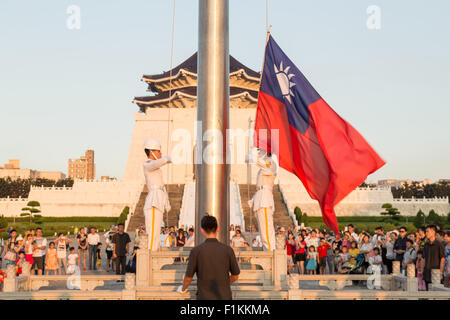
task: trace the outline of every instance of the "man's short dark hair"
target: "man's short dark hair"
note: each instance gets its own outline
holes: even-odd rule
[[[382,226],[378,226],[375,230],[383,230],[383,227]]]
[[[144,149],[145,153],[147,156],[148,158],[150,154],[150,149]]]
[[[437,230],[436,225],[431,224],[429,225],[425,228],[430,229],[431,229],[435,232],[437,232]]]
[[[194,232],[194,230],[195,229],[191,228],[187,231],[192,232]]]
[[[124,228],[124,223],[120,223],[116,226],[123,226]]]
[[[408,239],[405,241],[411,243],[412,246],[414,243],[411,239]]]
[[[353,224],[348,224],[348,227],[350,227],[354,228]]]
[[[42,228],[41,227],[38,227],[35,229],[36,231],[41,230],[42,232]]]
[[[206,215],[202,218],[201,223],[201,227],[207,234],[214,233],[217,231],[217,221],[215,217],[207,215]]]
[[[404,229],[406,233],[407,229],[407,228],[403,226],[399,228],[399,230]]]
[[[423,230],[421,231],[425,232],[425,227],[420,227],[417,229],[418,231]]]

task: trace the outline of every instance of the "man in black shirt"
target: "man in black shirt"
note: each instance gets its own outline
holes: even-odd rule
[[[440,269],[442,279],[443,275],[444,265],[445,260],[444,247],[442,243],[436,239],[436,226],[432,225],[426,226],[426,235],[428,240],[424,246],[424,255],[425,263],[423,275],[426,285],[428,291],[428,284],[432,282],[431,275],[431,269]]]
[[[394,251],[396,254],[395,259],[396,261],[400,261],[401,267],[402,269],[403,259],[404,254],[406,251],[406,244],[407,238],[406,234],[407,230],[406,227],[403,227],[399,228],[400,235],[396,240],[393,247]]]
[[[231,284],[238,279],[240,271],[233,249],[229,246],[219,242],[216,238],[218,229],[216,217],[206,215],[201,222],[201,231],[206,238],[205,242],[193,248],[189,257],[188,264],[183,283],[178,290],[180,292],[185,292],[192,280],[195,273],[197,274],[197,300],[232,300]]]
[[[126,266],[126,258],[128,254],[129,248],[129,243],[131,242],[130,238],[128,234],[124,232],[124,224],[118,224],[118,232],[114,235],[112,240],[113,246],[113,258],[115,259],[116,267],[116,274],[125,274]]]

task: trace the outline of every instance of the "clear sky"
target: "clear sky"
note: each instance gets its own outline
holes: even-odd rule
[[[107,175],[123,178],[137,106],[131,103],[133,97],[146,95],[146,85],[139,80],[143,74],[156,74],[169,69],[172,4],[172,0],[135,0],[131,1],[91,0],[22,0],[0,0],[0,166],[11,158],[20,158],[22,168],[67,171],[67,159],[80,157],[86,149],[93,148],[96,153],[97,177]],[[450,177],[450,18],[450,0],[421,1],[417,0],[324,0],[318,1],[296,0],[269,0],[269,20],[274,38],[333,109],[357,129],[388,163],[368,178],[369,182],[384,178],[438,179]],[[261,67],[265,40],[265,0],[230,0],[230,53],[241,62],[258,71]],[[176,5],[174,66],[197,50],[197,30],[198,2],[193,0],[178,0]],[[375,4],[381,9],[380,30],[372,30],[367,27],[367,7]],[[81,29],[67,29],[69,5],[77,5],[81,11]]]

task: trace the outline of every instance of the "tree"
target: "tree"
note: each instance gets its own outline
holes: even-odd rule
[[[127,205],[123,210],[118,218],[117,223],[117,224],[121,223],[125,224],[125,223],[127,219],[127,217],[129,213],[129,208]]]
[[[308,217],[306,212],[304,213],[303,213],[302,217],[302,221],[304,224],[306,226],[308,222]]]
[[[26,211],[19,214],[22,216],[29,216],[30,220],[30,225],[33,221],[33,216],[34,216],[39,219],[38,220],[43,216],[34,214],[39,213],[42,211],[36,208],[39,207],[40,207],[40,203],[37,201],[30,201],[27,203],[27,207],[23,208],[22,207],[22,211]]]
[[[382,208],[386,210],[382,212],[379,214],[389,216],[393,219],[398,221],[400,217],[400,213],[397,208],[394,208],[391,203],[386,203],[382,205]]]
[[[300,208],[299,207],[295,207],[294,212],[296,219],[299,225],[302,223],[302,212]]]
[[[0,229],[6,229],[8,225],[8,222],[6,218],[4,218],[3,214],[0,218]]]
[[[421,210],[420,209],[417,213],[414,223],[415,227],[419,228],[420,227],[425,225],[426,223],[426,217],[423,211]]]
[[[433,209],[431,210],[430,210],[427,218],[426,219],[427,224],[432,224],[437,225],[441,227],[443,226],[443,220],[441,216],[439,216]]]

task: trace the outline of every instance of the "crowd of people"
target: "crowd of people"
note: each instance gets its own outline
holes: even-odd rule
[[[408,264],[414,264],[416,268],[419,290],[426,290],[431,282],[431,269],[437,269],[441,270],[441,279],[446,287],[450,287],[450,231],[439,230],[438,226],[432,225],[418,228],[417,232],[408,232],[407,227],[401,227],[386,234],[381,226],[376,228],[374,236],[364,230],[357,232],[351,223],[337,237],[334,233],[308,228],[299,228],[295,231],[292,227],[286,232],[284,228],[278,228],[276,237],[282,237],[286,247],[288,258],[288,272],[292,273],[296,272],[301,274],[370,273],[391,274],[393,270],[393,261],[399,261],[401,273],[405,275]]]
[[[364,230],[357,231],[351,223],[337,236],[332,232],[306,227],[290,228],[276,227],[277,241],[284,243],[287,253],[288,273],[311,274],[379,273],[388,274],[393,273],[393,261],[399,261],[402,274],[406,274],[407,264],[415,264],[419,290],[426,290],[431,282],[431,269],[440,269],[444,285],[450,288],[450,231],[439,230],[438,226],[432,225],[418,228],[417,232],[409,232],[405,226],[386,233],[380,225],[373,235]],[[142,225],[136,229],[133,248],[130,252],[131,239],[124,229],[124,225],[111,226],[109,231],[100,235],[94,227],[81,228],[72,239],[61,232],[55,239],[49,240],[44,237],[41,228],[28,230],[23,237],[10,227],[7,241],[0,240],[0,265],[15,265],[19,276],[22,272],[22,266],[25,261],[29,262],[33,274],[72,274],[77,271],[95,270],[122,274],[136,271],[136,255],[141,237],[146,228]],[[160,239],[160,247],[194,247],[194,226],[182,226],[177,229],[172,226],[161,228]],[[251,241],[247,240],[240,226],[230,225],[230,245],[235,248],[242,247],[262,248],[261,238],[253,227],[247,235],[252,237]]]
[[[124,232],[124,224],[111,225],[109,231],[100,236],[95,227],[85,227],[76,232],[75,236],[71,238],[63,233],[59,233],[55,239],[48,239],[44,237],[42,228],[27,230],[23,236],[11,227],[8,231],[8,237],[6,241],[0,239],[0,265],[6,268],[10,265],[15,265],[17,274],[21,275],[24,262],[28,262],[31,267],[31,273],[38,275],[72,274],[88,270],[97,271],[115,272],[117,274],[125,274],[125,272],[135,272],[137,247],[133,247],[133,253],[129,248],[131,240],[128,234]],[[103,258],[107,259],[102,265]]]

